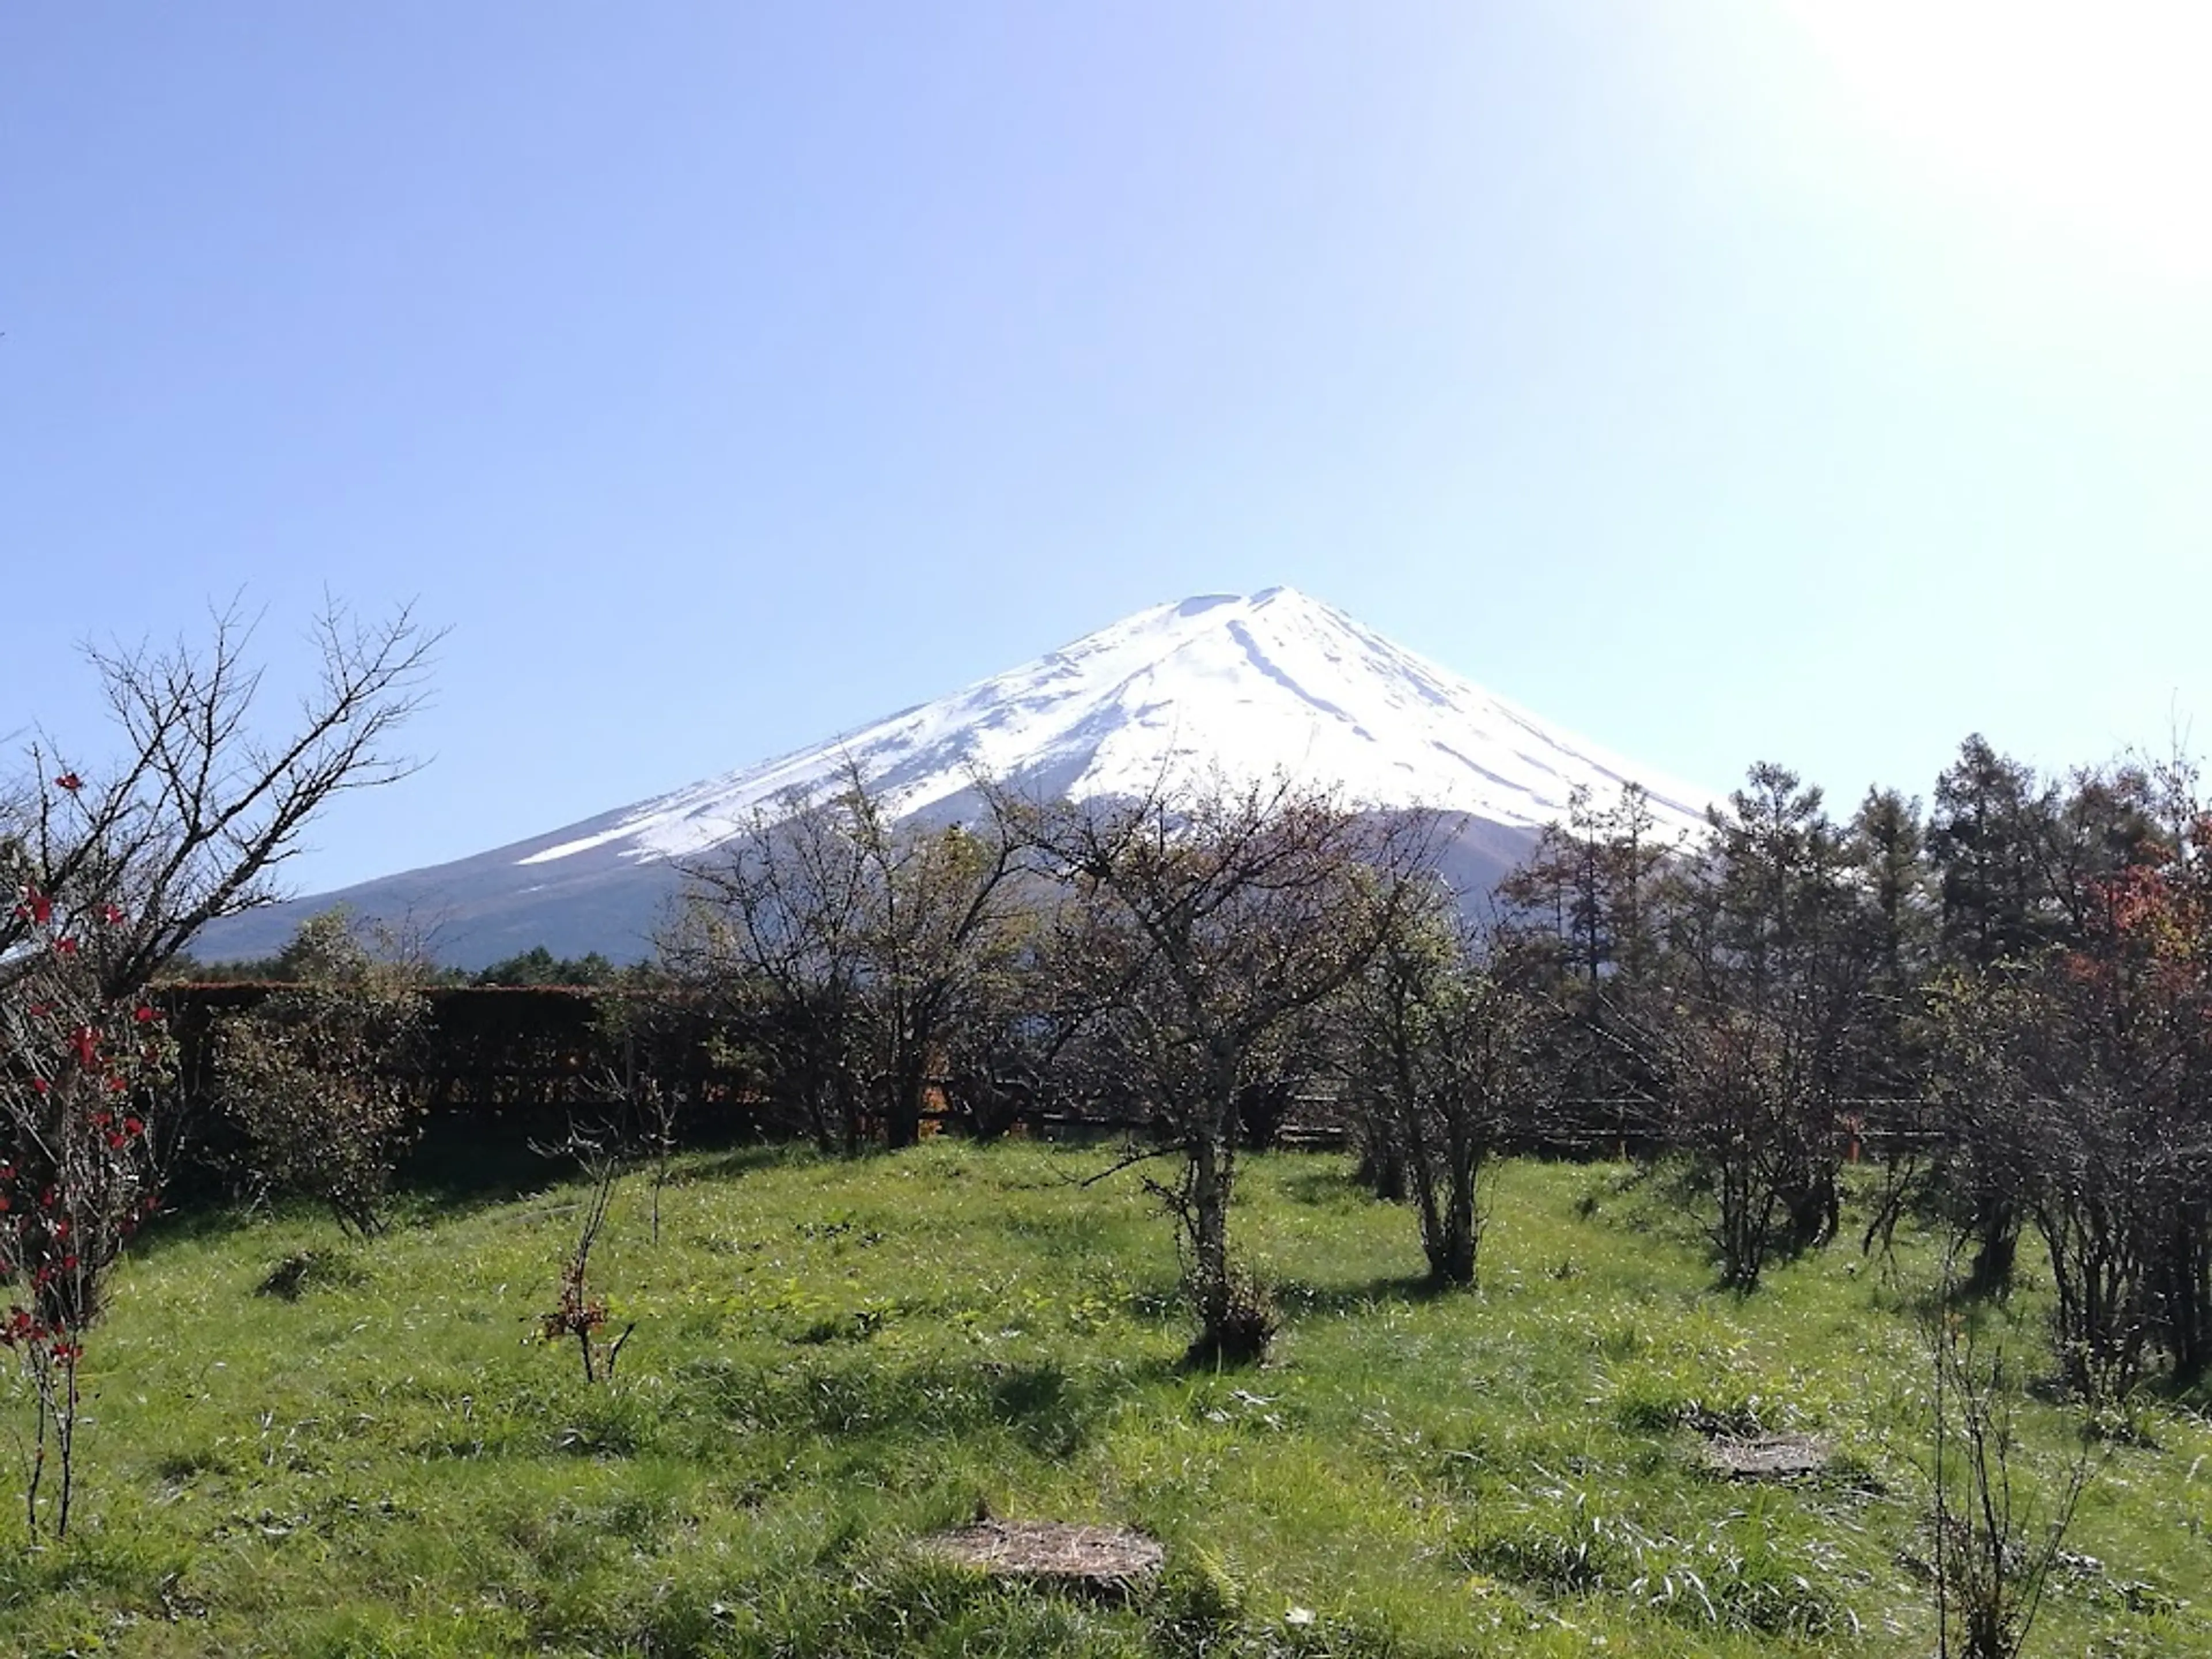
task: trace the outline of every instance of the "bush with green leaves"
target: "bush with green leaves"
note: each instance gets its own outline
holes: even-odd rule
[[[405,1062],[425,1020],[427,1002],[404,964],[381,959],[357,936],[349,916],[340,908],[309,919],[287,952],[311,970],[250,1009],[221,1019],[213,1035],[217,1103],[237,1143],[230,1160],[241,1183],[258,1199],[291,1194],[326,1204],[343,1224],[365,1235],[380,1230],[380,1212],[397,1164],[418,1133],[423,1104],[405,1075]]]

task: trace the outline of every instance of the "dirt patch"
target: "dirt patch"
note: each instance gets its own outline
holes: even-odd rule
[[[1050,1522],[991,1520],[922,1540],[922,1548],[994,1575],[1083,1587],[1118,1595],[1158,1574],[1164,1556],[1159,1542],[1132,1529]]]
[[[1832,1449],[1824,1441],[1802,1434],[1781,1433],[1746,1437],[1723,1437],[1712,1439],[1704,1449],[1704,1460],[1711,1469],[1735,1480],[1789,1480],[1814,1475],[1826,1468],[1832,1456]]]

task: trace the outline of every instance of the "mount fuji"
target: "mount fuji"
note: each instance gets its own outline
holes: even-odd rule
[[[1465,890],[1486,891],[1583,788],[1601,804],[1632,781],[1643,788],[1662,836],[1700,829],[1710,793],[1658,775],[1561,729],[1363,627],[1341,611],[1281,586],[1248,596],[1206,596],[1153,607],[999,675],[833,739],[489,852],[252,912],[204,929],[192,948],[204,959],[270,955],[307,915],[341,901],[366,918],[411,918],[431,927],[441,959],[474,968],[542,944],[562,957],[598,951],[618,961],[640,959],[678,877],[678,864],[741,836],[791,793],[835,786],[856,769],[900,817],[957,817],[974,805],[973,779],[986,775],[1026,793],[1092,799],[1214,780],[1235,784],[1283,779],[1336,787],[1349,803],[1381,809],[1423,805],[1449,814],[1453,831],[1445,868]]]

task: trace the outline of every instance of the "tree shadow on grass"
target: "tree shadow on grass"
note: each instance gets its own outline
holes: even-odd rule
[[[1027,1449],[1039,1456],[1059,1459],[1072,1455],[1089,1440],[1096,1419],[1110,1404],[1110,1399],[1083,1386],[1056,1363],[1018,1365],[994,1382],[990,1393],[993,1414]]]
[[[1357,1170],[1349,1164],[1341,1162],[1302,1170],[1281,1181],[1281,1190],[1291,1201],[1311,1207],[1335,1208],[1351,1203],[1365,1204],[1376,1201],[1370,1184],[1360,1179]]]
[[[220,1203],[209,1200],[159,1213],[149,1219],[130,1242],[128,1255],[143,1260],[158,1255],[167,1250],[222,1239],[265,1220],[267,1211],[252,1211],[238,1205]]]
[[[538,1193],[576,1173],[572,1158],[546,1156],[510,1137],[433,1131],[404,1160],[377,1212],[386,1227],[467,1215]],[[131,1243],[133,1255],[149,1256],[180,1245],[217,1240],[242,1230],[289,1218],[312,1218],[337,1227],[329,1207],[307,1199],[288,1197],[255,1200],[228,1189],[212,1172],[195,1166],[171,1191],[174,1205],[152,1217]]]
[[[1124,1398],[1154,1376],[1146,1365],[1101,1369],[1066,1365],[1054,1358],[1008,1361],[939,1358],[908,1363],[817,1351],[821,1358],[764,1367],[732,1364],[691,1367],[664,1409],[673,1419],[741,1425],[746,1433],[835,1442],[853,1459],[855,1469],[890,1466],[920,1441],[946,1444],[1000,1431],[1042,1459],[1064,1459],[1081,1450]]]
[[[1271,1307],[1267,1334],[1224,1350],[1197,1332],[1197,1315],[1177,1283],[1171,1281],[1140,1288],[1130,1296],[1127,1305],[1133,1318],[1162,1329],[1180,1327],[1194,1336],[1182,1353],[1139,1368],[1147,1381],[1242,1370],[1266,1361],[1284,1330],[1310,1319],[1370,1315],[1387,1306],[1411,1307],[1468,1290],[1417,1274],[1382,1276],[1342,1284],[1317,1284],[1297,1279],[1273,1280],[1264,1287]]]
[[[440,1210],[464,1212],[509,1201],[563,1179],[574,1171],[574,1158],[548,1152],[512,1129],[459,1119],[432,1118],[415,1146],[395,1173],[393,1196],[404,1206],[410,1200],[429,1204]]]
[[[539,1195],[583,1174],[575,1157],[529,1139],[511,1124],[434,1116],[398,1168],[380,1214],[387,1226],[460,1218]],[[167,1189],[174,1202],[149,1219],[131,1242],[131,1254],[146,1258],[181,1245],[213,1241],[279,1218],[304,1216],[329,1220],[329,1210],[303,1199],[252,1203],[237,1195],[214,1165],[188,1159]],[[804,1143],[725,1139],[686,1145],[671,1170],[672,1183],[724,1181],[788,1164],[841,1162]],[[632,1167],[650,1178],[651,1159],[641,1152]]]
[[[823,1155],[809,1145],[790,1142],[756,1142],[711,1150],[705,1157],[687,1158],[673,1174],[675,1180],[686,1182],[709,1182],[729,1180],[775,1169],[801,1164],[848,1162]]]
[[[461,1216],[516,1201],[566,1181],[585,1177],[574,1153],[520,1134],[511,1127],[434,1119],[396,1176],[393,1197],[396,1208],[433,1212],[442,1217]],[[688,1143],[678,1151],[671,1172],[673,1182],[726,1180],[785,1164],[815,1161],[822,1157],[808,1146],[744,1139]],[[632,1171],[651,1176],[651,1155],[640,1146],[629,1159]]]
[[[1390,1274],[1342,1284],[1317,1284],[1295,1279],[1278,1281],[1270,1289],[1285,1313],[1297,1317],[1329,1316],[1374,1311],[1385,1305],[1413,1306],[1467,1292],[1474,1287],[1455,1285],[1426,1274]]]
[[[1380,1275],[1370,1279],[1335,1284],[1318,1283],[1296,1279],[1271,1279],[1265,1288],[1282,1313],[1292,1320],[1371,1311],[1385,1305],[1416,1306],[1480,1288],[1451,1285],[1425,1273]],[[1179,1280],[1165,1279],[1136,1288],[1130,1293],[1126,1305],[1133,1319],[1160,1328],[1193,1322],[1194,1316]]]

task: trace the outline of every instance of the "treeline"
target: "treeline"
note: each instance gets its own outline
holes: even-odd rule
[[[169,984],[302,983],[328,976],[327,952],[338,935],[387,966],[404,969],[408,978],[419,985],[498,988],[593,987],[623,983],[626,972],[599,951],[591,951],[580,957],[557,957],[542,944],[473,972],[437,965],[429,942],[407,931],[360,920],[343,903],[309,917],[283,949],[268,957],[204,961],[188,952],[180,952],[161,969],[160,981]]]
[[[1486,904],[1443,890],[1434,872],[1442,823],[1422,814],[1366,815],[1286,787],[1083,806],[982,792],[988,810],[966,828],[896,826],[857,777],[833,796],[793,803],[735,849],[690,871],[684,910],[662,942],[662,966],[750,1034],[758,1088],[828,1148],[913,1139],[930,1089],[944,1088],[985,1132],[1046,1098],[1116,1103],[1151,1127],[1132,1155],[1174,1160],[1161,1190],[1181,1228],[1206,1347],[1249,1352],[1266,1342],[1265,1296],[1242,1276],[1227,1237],[1236,1159],[1295,1098],[1331,1095],[1356,1132],[1377,1193],[1409,1203],[1439,1279],[1474,1278],[1485,1161],[1572,1111],[1621,1126],[1675,1160],[1709,1229],[1723,1282],[1749,1291],[1773,1260],[1826,1243],[1842,1226],[1842,1170],[1863,1146],[1882,1173],[1861,1244],[1871,1249],[1913,1208],[1956,1228],[1968,1289],[2002,1294],[2027,1231],[2042,1240],[2057,1289],[2059,1352],[2077,1385],[2110,1396],[2160,1369],[2193,1382],[2212,1361],[2212,836],[2186,763],[2119,763],[2046,779],[1973,737],[1921,800],[1875,789],[1844,818],[1795,773],[1759,764],[1694,840],[1666,839],[1638,794],[1577,805]]]
[[[1793,772],[1759,764],[1695,838],[1664,837],[1641,795],[1577,803],[1494,895],[1454,894],[1435,873],[1447,823],[1422,812],[1364,813],[1291,786],[1160,792],[1138,802],[1043,803],[983,787],[981,811],[955,827],[896,822],[864,777],[763,811],[750,836],[692,865],[653,965],[598,1002],[590,1066],[665,1141],[711,1090],[765,1133],[805,1135],[831,1152],[911,1144],[936,1117],[988,1136],[1048,1114],[1138,1126],[1131,1145],[1177,1222],[1206,1352],[1261,1351],[1273,1316],[1231,1249],[1231,1209],[1239,1153],[1269,1140],[1294,1103],[1325,1107],[1353,1136],[1376,1194],[1409,1206],[1438,1279],[1471,1283],[1480,1256],[1482,1172],[1498,1153],[1601,1126],[1612,1143],[1673,1161],[1708,1229],[1723,1283],[1748,1291],[1774,1260],[1828,1243],[1842,1226],[1844,1168],[1863,1149],[1881,1176],[1858,1242],[1872,1249],[1911,1211],[1953,1228],[1967,1290],[2002,1295],[2025,1235],[2042,1241],[2057,1291],[2059,1351],[2077,1385],[2118,1395],[2156,1370],[2193,1382],[2212,1364],[2212,895],[2195,775],[2184,763],[2115,764],[2049,780],[1971,738],[1922,801],[1876,789],[1843,818]],[[307,930],[276,962],[290,981],[350,984],[382,1049],[362,1049],[307,992],[264,1009],[224,1048],[230,1111],[258,1099],[273,1143],[295,1159],[318,1134],[282,1104],[305,1091],[295,1076],[237,1083],[274,1054],[353,1054],[388,1079],[409,1073],[402,1045],[423,1028],[410,988],[337,920]],[[681,1025],[713,1066],[636,1060],[639,1031]],[[365,1108],[334,1133],[341,1150],[379,1144],[386,1121]],[[541,951],[516,975],[564,970]],[[300,1188],[300,1174],[268,1168],[264,1185]]]
[[[2186,762],[2116,764],[2046,780],[1974,737],[1936,781],[1929,805],[1876,790],[1839,822],[1816,790],[1779,766],[1755,766],[1698,845],[1655,857],[1634,807],[1576,813],[1502,890],[1536,995],[1555,1018],[1547,1038],[1574,1088],[1649,1102],[1694,1178],[1725,1280],[1748,1289],[1772,1258],[1824,1243],[1838,1227],[1841,1166],[1862,1133],[1881,1155],[1886,1176],[1863,1242],[1879,1243],[1908,1206],[1933,1213],[1955,1230],[1968,1290],[2002,1293],[2025,1231],[2044,1243],[2057,1295],[2058,1354],[2075,1384],[2100,1396],[2122,1395],[2156,1367],[2193,1382],[2212,1355],[2212,920],[2211,829]]]

